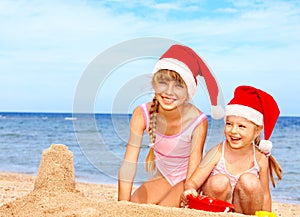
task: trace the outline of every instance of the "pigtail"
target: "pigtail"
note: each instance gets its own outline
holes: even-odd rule
[[[268,158],[269,173],[269,177],[271,181],[273,187],[275,188],[276,186],[274,176],[274,171],[276,175],[279,182],[282,178],[282,169],[278,162],[276,160],[272,155],[269,155]],[[258,147],[259,147],[260,139],[260,137],[257,137],[254,142],[257,149],[261,152],[265,154],[265,153],[261,151]]]
[[[282,178],[282,169],[278,162],[276,160],[272,155],[270,155],[268,160],[269,162],[269,173],[272,184],[275,189],[276,184],[275,186],[275,181],[273,176],[273,172],[275,172],[276,175],[278,180],[280,181]]]
[[[157,119],[158,107],[159,103],[157,99],[154,96],[153,100],[150,105],[150,118],[149,129],[149,133],[150,143],[154,144],[156,139],[156,133],[155,135]],[[148,173],[149,173],[155,169],[155,164],[154,160],[155,158],[154,151],[152,147],[150,147],[150,148],[145,161],[145,168]]]

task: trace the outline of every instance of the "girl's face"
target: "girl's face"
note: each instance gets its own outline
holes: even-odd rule
[[[159,102],[162,107],[166,110],[171,110],[181,105],[187,101],[188,97],[188,93],[187,88],[183,81],[179,80],[181,79],[176,79],[176,78],[173,74],[169,72],[170,73],[160,73],[160,75],[158,75],[153,83],[153,85],[155,92],[156,98]]]
[[[258,126],[253,123],[245,118],[237,116],[227,116],[225,125],[224,132],[226,139],[232,148],[236,149],[244,147],[248,145],[251,145],[255,138],[259,136],[262,129],[262,126]]]

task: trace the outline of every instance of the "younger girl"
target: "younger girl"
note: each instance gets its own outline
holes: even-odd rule
[[[119,177],[118,200],[125,200],[140,203],[147,203],[158,204],[168,206],[179,206],[181,192],[182,194],[185,179],[190,176],[201,160],[204,145],[207,133],[208,124],[207,117],[197,108],[189,102],[195,94],[197,86],[196,76],[202,74],[207,84],[214,110],[217,104],[218,88],[216,82],[207,67],[197,54],[191,49],[185,46],[179,45],[173,45],[164,53],[155,66],[152,81],[152,85],[155,91],[155,95],[152,101],[141,105],[134,109],[130,125],[130,134],[123,162],[119,171]],[[153,173],[153,177],[149,180],[145,182],[131,195],[133,182],[135,176],[138,158],[142,141],[142,137],[145,130],[149,134],[150,140],[150,150],[146,160],[146,170]]]
[[[198,189],[205,195],[209,196],[232,203],[235,207],[236,212],[253,215],[260,210],[271,211],[272,202],[269,187],[269,174],[273,185],[275,188],[275,182],[273,176],[273,169],[280,181],[281,177],[281,169],[279,165],[270,153],[272,145],[271,141],[267,141],[270,137],[280,112],[274,99],[268,93],[250,86],[240,86],[235,89],[234,97],[226,107],[225,115],[226,113],[224,132],[226,140],[210,150],[204,158],[200,165],[193,174],[185,183],[185,190],[182,195],[183,207],[189,203],[186,197],[189,193],[196,197]],[[260,134],[264,126],[264,135],[266,140],[260,140]]]

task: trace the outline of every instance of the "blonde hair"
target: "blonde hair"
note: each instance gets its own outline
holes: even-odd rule
[[[186,85],[184,81],[178,73],[174,71],[165,69],[162,69],[157,72],[153,75],[152,82],[152,86],[154,86],[160,81],[169,81],[173,80],[177,81],[181,84],[186,87]],[[156,132],[157,122],[157,116],[159,105],[159,103],[155,96],[150,104],[150,109],[149,113],[150,113],[149,134],[150,143],[155,143],[156,137],[155,130]],[[155,157],[153,148],[150,148],[150,149],[146,157],[145,164],[145,168],[148,173],[152,172],[155,168],[155,163],[154,161]]]
[[[269,172],[269,177],[272,183],[272,185],[275,189],[276,186],[274,177],[273,173],[274,171],[276,175],[279,182],[282,178],[282,169],[278,162],[276,160],[271,154],[268,158]],[[258,136],[255,140],[254,142],[256,147],[259,151],[263,153],[258,147],[259,144],[261,139],[260,140],[260,136]]]

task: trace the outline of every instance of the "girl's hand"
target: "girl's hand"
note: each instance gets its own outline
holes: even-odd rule
[[[190,190],[186,190],[182,193],[181,198],[181,200],[180,207],[183,208],[187,207],[189,202],[188,198],[187,200],[187,195],[191,195],[190,194],[194,197],[197,197],[198,196],[198,192],[194,189],[188,189]]]

